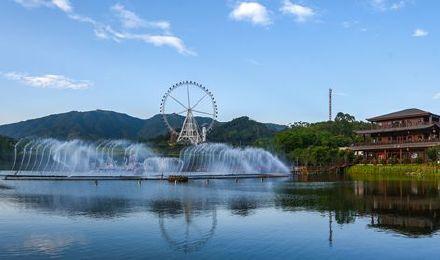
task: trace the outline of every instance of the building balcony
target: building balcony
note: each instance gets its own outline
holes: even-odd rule
[[[368,150],[392,149],[415,148],[426,148],[431,147],[440,146],[440,138],[432,138],[430,139],[408,140],[395,140],[389,141],[375,142],[369,141],[356,143],[351,146],[350,149],[355,151]]]
[[[427,121],[425,122],[416,122],[418,123],[411,122],[407,122],[397,123],[378,125],[380,124],[373,124],[371,129],[375,129],[373,130],[380,129],[384,129],[403,128],[407,128],[423,126],[429,126],[433,124],[431,121],[431,123]]]
[[[376,134],[383,133],[400,132],[416,130],[424,130],[429,129],[437,125],[433,123],[421,123],[419,124],[410,124],[412,125],[407,124],[406,126],[386,127],[381,127],[377,126],[372,128],[368,130],[362,130],[356,131],[357,134],[362,135]]]

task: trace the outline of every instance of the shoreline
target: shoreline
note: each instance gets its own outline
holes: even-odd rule
[[[377,176],[400,177],[440,177],[440,165],[434,164],[375,164],[359,164],[348,167],[345,172],[345,173],[352,176]]]

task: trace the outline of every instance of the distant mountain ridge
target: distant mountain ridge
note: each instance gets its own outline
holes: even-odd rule
[[[76,138],[92,140],[101,139],[115,139],[148,140],[166,135],[168,131],[162,119],[162,115],[158,114],[148,119],[142,119],[116,112],[103,110],[96,110],[83,112],[74,111],[46,116],[10,124],[0,125],[0,134],[11,138],[38,137],[48,137],[60,139],[71,139]],[[227,138],[238,139],[243,138],[248,142],[253,139],[270,135],[285,128],[286,126],[274,124],[266,124],[257,122],[246,117],[242,117],[226,122],[216,122],[214,129],[209,135],[209,140],[222,141]],[[176,128],[180,128],[183,123],[184,117],[176,114],[171,114],[169,117],[170,124]],[[209,122],[209,118],[201,117],[197,118],[200,123]]]

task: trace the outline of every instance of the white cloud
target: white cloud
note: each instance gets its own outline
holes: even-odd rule
[[[130,29],[145,27],[148,28],[154,28],[163,30],[167,32],[171,29],[171,25],[170,22],[166,21],[147,21],[141,18],[136,14],[133,12],[128,10],[122,5],[118,3],[112,6],[111,9],[118,17],[125,28]]]
[[[69,0],[52,0],[52,4],[53,4],[60,9],[65,12],[69,12],[68,13],[73,11],[73,8],[70,3]]]
[[[392,3],[390,7],[390,9],[394,10],[398,10],[404,8],[406,6],[406,2],[404,1],[400,1],[398,2]]]
[[[118,3],[112,6],[111,9],[113,11],[117,14],[121,21],[122,25],[126,28],[136,28],[145,26],[146,23],[147,22],[138,16],[133,12],[126,10],[124,6]]]
[[[117,4],[111,7],[112,10],[118,14],[124,28],[129,29],[143,27],[163,30],[159,33],[131,33],[124,30],[119,31],[114,29],[109,25],[97,21],[89,17],[78,14],[73,12],[73,7],[68,0],[14,0],[19,4],[27,8],[40,7],[56,7],[65,12],[70,19],[83,23],[91,25],[95,34],[95,36],[101,39],[110,39],[120,43],[123,40],[139,40],[157,46],[168,46],[178,51],[179,53],[187,55],[197,55],[194,51],[188,49],[181,38],[178,37],[171,34],[170,30],[171,26],[168,21],[147,21],[139,17],[133,12],[126,10],[123,5]]]
[[[139,40],[143,41],[147,43],[150,43],[156,46],[166,46],[171,47],[175,49],[180,53],[182,54],[195,56],[197,54],[186,47],[183,41],[179,38],[175,36],[169,35],[156,35],[144,34],[140,34],[122,33],[124,34],[120,34],[116,37],[120,39],[130,39]]]
[[[424,37],[428,35],[430,33],[427,31],[419,28],[415,30],[414,31],[412,35],[414,37]]]
[[[393,0],[369,0],[370,5],[375,9],[382,12],[391,10],[396,11],[406,7],[410,0],[401,0],[397,1]]]
[[[292,2],[288,0],[284,0],[282,6],[279,10],[284,14],[289,14],[295,16],[295,20],[298,22],[305,22],[315,16],[315,12],[312,8],[305,6],[293,3]]]
[[[359,21],[345,21],[341,23],[342,26],[347,29],[357,26],[359,23]]]
[[[31,76],[24,73],[14,72],[8,72],[4,73],[0,73],[3,77],[10,80],[14,80],[22,83],[22,84],[34,87],[41,88],[67,89],[72,89],[77,90],[82,89],[86,89],[94,85],[90,81],[82,80],[74,80],[62,75],[49,74],[38,76]]]
[[[268,11],[266,7],[256,2],[242,2],[237,4],[230,14],[230,18],[237,21],[247,21],[252,23],[256,25],[261,25],[265,26],[271,24],[271,19],[270,19]]]
[[[151,34],[145,33],[144,34],[140,33],[121,32],[113,29],[112,27],[108,25],[102,24],[88,17],[77,15],[70,15],[69,17],[74,20],[85,23],[87,23],[93,26],[95,35],[99,38],[104,39],[110,39],[120,43],[123,40],[138,40],[158,46],[167,46],[173,48],[182,54],[196,56],[197,53],[187,48],[182,39],[176,36],[170,35]]]
[[[433,97],[433,99],[440,99],[440,92],[436,93],[435,93]]]
[[[73,8],[69,0],[13,0],[17,3],[27,8],[34,8],[43,6],[44,7],[51,7],[51,8],[55,7],[63,11],[68,13],[73,11]]]
[[[22,5],[24,7],[29,8],[33,8],[43,6],[49,6],[50,2],[43,0],[14,0],[16,3]]]

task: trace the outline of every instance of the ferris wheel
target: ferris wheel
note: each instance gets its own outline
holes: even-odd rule
[[[182,81],[171,86],[162,98],[160,109],[163,119],[167,127],[172,134],[177,136],[177,142],[194,144],[198,144],[205,141],[207,132],[211,130],[217,118],[218,114],[217,105],[213,95],[205,86],[193,81]],[[176,115],[184,116],[185,118],[179,132],[176,122],[175,114]]]

